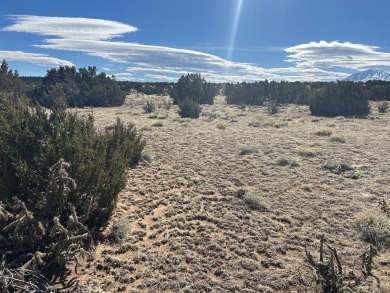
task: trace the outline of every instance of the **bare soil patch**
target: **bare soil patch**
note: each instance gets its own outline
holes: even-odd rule
[[[76,110],[81,114],[92,113],[98,127],[103,128],[115,122],[116,118],[135,123],[144,136],[152,159],[128,171],[128,184],[121,194],[112,223],[104,233],[108,234],[114,222],[128,220],[128,229],[125,239],[118,243],[98,243],[93,262],[84,262],[77,278],[91,292],[317,292],[315,276],[305,260],[304,246],[306,241],[314,256],[318,256],[319,239],[324,233],[328,244],[336,249],[345,268],[360,273],[361,254],[370,246],[361,239],[355,224],[356,214],[368,208],[377,208],[379,199],[385,198],[389,203],[390,129],[390,114],[378,114],[375,105],[369,119],[323,118],[311,116],[307,107],[294,105],[282,106],[279,113],[270,116],[265,107],[252,107],[244,109],[224,104],[223,97],[218,97],[214,106],[204,106],[200,119],[181,119],[177,113],[177,105],[168,110],[161,107],[151,114],[145,114],[142,107],[150,99],[161,105],[168,97],[131,95],[123,107],[86,109]],[[377,258],[374,273],[380,280],[383,288],[389,287],[390,265],[388,251],[383,250]],[[333,141],[326,135],[317,135],[324,129],[330,129],[332,135],[346,138],[344,143]],[[245,200],[247,193],[260,198],[262,203],[256,208]],[[335,173],[328,167],[332,164],[348,164],[351,168]],[[361,287],[378,293],[376,282],[373,278]],[[152,126],[157,122],[162,122],[159,127]]]

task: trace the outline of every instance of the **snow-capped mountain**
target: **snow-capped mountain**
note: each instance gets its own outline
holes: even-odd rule
[[[345,79],[347,81],[361,82],[365,82],[371,80],[377,80],[390,81],[390,74],[381,70],[373,70],[371,69],[369,70],[353,74]]]

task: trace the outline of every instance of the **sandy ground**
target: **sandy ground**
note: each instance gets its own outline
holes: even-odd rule
[[[315,277],[312,269],[307,264],[304,249],[306,242],[314,257],[318,258],[319,238],[324,234],[328,245],[337,249],[344,269],[360,275],[361,255],[370,245],[361,239],[355,223],[356,215],[363,210],[378,207],[378,200],[386,198],[389,203],[390,129],[390,114],[379,114],[374,104],[369,119],[323,118],[311,116],[307,106],[284,105],[278,114],[270,116],[264,107],[248,107],[244,109],[224,104],[224,98],[218,96],[213,106],[204,106],[201,118],[194,120],[180,118],[174,105],[169,111],[161,107],[151,114],[144,114],[142,106],[150,99],[160,106],[168,97],[131,95],[122,107],[108,108],[78,109],[80,115],[93,113],[97,127],[101,129],[115,122],[116,117],[135,124],[146,140],[151,160],[129,170],[127,187],[121,192],[112,222],[104,233],[109,234],[113,225],[120,225],[124,239],[115,243],[105,242],[97,244],[94,260],[83,264],[78,276],[85,289],[93,292],[317,292]],[[383,249],[377,258],[374,272],[385,289],[390,279],[390,254]],[[349,164],[353,169],[337,174],[323,167],[326,163]],[[250,194],[262,200],[261,209],[252,209],[244,199]],[[377,292],[374,278],[366,283],[367,292]],[[331,137],[316,135],[321,130],[332,132]],[[282,165],[282,159],[293,164]],[[345,138],[345,142],[338,142],[336,138]],[[242,154],[245,149],[250,153]]]

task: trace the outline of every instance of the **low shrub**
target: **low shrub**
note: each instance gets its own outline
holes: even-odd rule
[[[379,101],[378,108],[378,112],[380,113],[384,113],[388,112],[389,106],[389,105],[388,101],[381,101],[380,103]]]
[[[163,127],[163,123],[161,122],[156,122],[151,125],[154,127]]]
[[[366,285],[371,283],[366,280],[369,277],[374,277],[377,282],[370,284],[377,289],[381,288],[379,278],[373,275],[374,262],[373,260],[378,254],[377,250],[371,245],[362,255],[362,259],[358,262],[362,265],[358,268],[360,272],[355,272],[353,268],[345,268],[339,255],[336,248],[329,246],[328,244],[324,247],[325,238],[323,234],[321,237],[319,251],[319,260],[315,261],[312,255],[307,248],[307,243],[305,243],[305,248],[306,260],[315,273],[316,285],[313,292],[327,292],[331,293],[342,292],[368,292]],[[381,292],[385,291],[379,290]]]
[[[155,104],[153,102],[149,101],[147,101],[143,107],[144,113],[151,113],[155,111]]]
[[[149,164],[152,160],[152,153],[151,151],[147,149],[148,150],[144,150],[142,153],[141,158],[142,160],[148,162]]]
[[[107,236],[108,239],[114,243],[119,243],[125,239],[129,232],[130,222],[128,219],[121,219],[119,220],[113,224]]]
[[[344,143],[346,143],[346,138],[342,136],[332,136],[330,139],[331,142]]]
[[[267,111],[268,113],[272,115],[277,113],[279,112],[279,108],[278,104],[276,100],[271,100],[273,101],[270,101],[266,103]]]
[[[219,129],[223,130],[226,129],[226,124],[222,122],[218,122],[220,123],[217,123],[216,127]]]
[[[349,163],[341,162],[328,162],[323,166],[323,170],[324,169],[331,171],[332,173],[339,174],[343,172],[349,171],[353,170],[353,169]]]
[[[251,192],[248,192],[244,194],[244,200],[247,205],[252,209],[257,210],[268,210],[269,208],[268,204],[266,202],[262,196],[260,194]]]
[[[249,122],[249,124],[247,124],[251,127],[261,127],[262,125],[263,124],[259,121],[252,121],[254,122]]]
[[[300,163],[298,159],[289,159],[285,157],[281,157],[283,158],[278,159],[277,164],[280,166],[288,166],[288,165],[292,167],[297,167],[301,164]]]
[[[256,153],[259,151],[256,148],[247,146],[241,146],[239,152],[240,155],[246,155],[254,153]]]
[[[316,135],[321,136],[331,136],[333,132],[332,131],[331,129],[323,129],[321,130],[316,132]]]
[[[182,100],[184,101],[179,102],[179,110],[178,112],[181,118],[190,118],[195,119],[199,118],[200,114],[202,110],[199,104],[193,100],[187,99]]]
[[[321,151],[321,150],[317,148],[313,147],[303,146],[299,146],[296,148],[296,152],[301,156],[310,157],[314,157],[322,152]]]
[[[390,236],[390,218],[387,214],[382,211],[375,209],[368,209],[359,213],[356,218],[356,224],[364,240],[374,245],[389,245],[390,243],[389,234]]]

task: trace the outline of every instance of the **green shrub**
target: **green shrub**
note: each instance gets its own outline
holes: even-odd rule
[[[77,273],[78,257],[90,255],[85,249],[89,248],[92,241],[91,233],[83,223],[88,214],[78,214],[75,207],[69,201],[69,194],[77,189],[76,181],[68,175],[70,164],[61,159],[50,168],[49,182],[45,190],[35,196],[40,198],[41,204],[35,208],[35,213],[28,209],[25,202],[15,197],[12,203],[0,204],[0,221],[2,225],[0,232],[0,254],[2,258],[2,264],[0,274],[3,274],[0,285],[4,292],[20,292],[14,288],[27,289],[26,284],[32,284],[35,289],[47,289],[47,282],[42,283],[28,272],[36,272],[38,276],[43,269],[49,271],[58,270],[64,272],[67,263],[72,260],[76,260],[75,269]],[[13,277],[9,270],[15,270],[16,273]],[[55,292],[50,290],[38,291],[41,292]],[[4,273],[7,275],[4,280]]]
[[[3,60],[0,66],[0,92],[5,93],[12,93],[18,95],[20,95],[24,93],[26,89],[26,85],[19,77],[18,71],[9,69],[8,63],[4,60]]]
[[[97,68],[90,66],[87,68],[79,68],[78,73],[75,67],[62,66],[57,69],[54,68],[49,70],[42,80],[42,84],[34,88],[29,94],[30,99],[46,107],[52,107],[53,90],[60,88],[66,100],[66,104],[72,107],[83,107],[87,106],[98,107],[119,106],[124,104],[126,96],[115,79],[108,76],[103,72],[97,75]]]
[[[200,104],[208,104],[212,105],[214,102],[214,98],[217,94],[217,88],[214,84],[206,82],[206,80],[200,76],[202,75],[197,73],[192,73],[185,76],[183,75],[173,87],[171,91],[170,90],[170,95],[173,100],[174,104],[178,104],[182,101],[188,99],[193,100]]]
[[[364,117],[368,115],[370,108],[368,100],[362,91],[362,88],[352,82],[338,82],[337,84],[331,83],[315,92],[309,101],[309,107],[312,115],[331,117],[343,116],[348,117],[352,116],[359,117]]]
[[[118,119],[115,125],[102,133],[97,133],[92,116],[80,118],[75,114],[67,113],[61,97],[53,97],[55,107],[50,111],[39,106],[33,106],[24,101],[18,99],[14,100],[6,98],[0,99],[0,199],[8,203],[12,197],[16,196],[25,203],[27,208],[38,218],[51,216],[51,212],[46,209],[46,204],[41,195],[45,193],[50,182],[51,167],[61,158],[70,163],[69,176],[74,179],[78,186],[77,190],[70,192],[68,197],[69,203],[75,206],[78,214],[88,215],[87,224],[89,228],[98,228],[106,223],[113,211],[119,191],[124,187],[126,171],[129,165],[137,164],[140,159],[145,144],[133,125],[125,125]]]
[[[180,102],[179,103],[179,109],[178,114],[179,112],[180,117],[185,118],[190,118],[194,119],[199,118],[199,116],[202,110],[200,106],[196,101],[188,99],[186,99]]]

